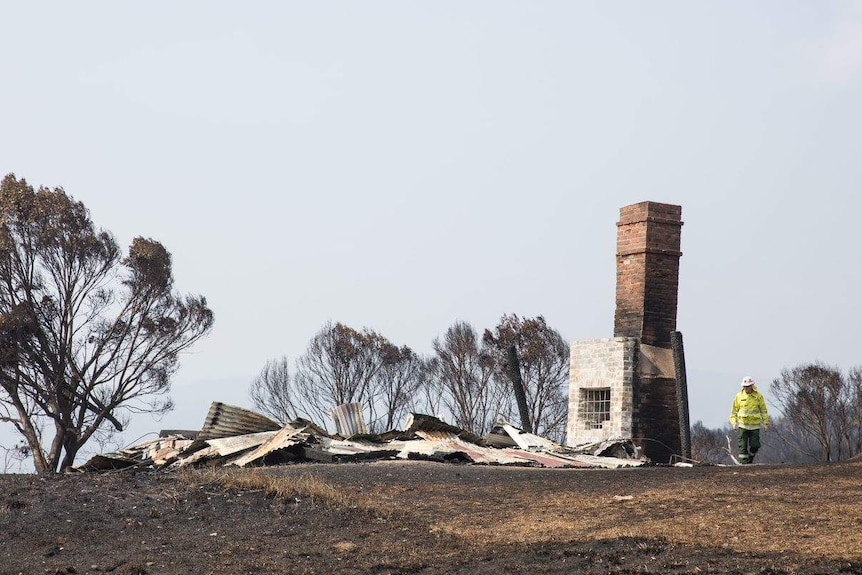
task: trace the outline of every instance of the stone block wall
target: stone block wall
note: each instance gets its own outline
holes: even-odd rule
[[[617,337],[613,338],[572,342],[570,353],[569,415],[567,425],[567,445],[576,445],[612,439],[633,437],[633,429],[634,383],[637,367],[638,342],[636,338]],[[584,389],[595,390],[608,389],[610,393],[610,419],[602,423],[600,428],[596,428],[580,417]]]

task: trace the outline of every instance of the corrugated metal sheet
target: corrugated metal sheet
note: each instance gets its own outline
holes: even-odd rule
[[[397,458],[404,459],[409,459],[409,453],[415,453],[430,456],[434,451],[434,449],[438,442],[423,440],[410,440],[408,441],[394,441],[389,444],[390,448],[398,450]]]
[[[320,427],[311,421],[303,418],[297,418],[288,424],[295,428],[301,428],[305,427],[309,433],[321,437],[330,437],[326,430]]]
[[[608,468],[612,469],[624,467],[635,467],[642,466],[646,461],[642,459],[624,459],[613,457],[598,456],[583,454],[554,454],[560,457],[566,459],[583,463],[589,466],[596,467]]]
[[[543,453],[511,448],[501,449],[501,451],[519,459],[546,467],[552,468],[569,467],[591,467],[592,465],[574,460],[562,458],[549,453]]]
[[[218,457],[218,453],[215,447],[207,446],[193,453],[192,454],[181,458],[169,466],[172,468],[181,467],[196,463],[202,460],[214,457]]]
[[[150,445],[143,453],[143,458],[152,460],[154,466],[162,466],[172,462],[177,459],[179,455],[193,444],[195,440],[172,437],[159,440]]]
[[[277,434],[276,430],[263,432],[248,434],[231,437],[218,438],[205,440],[208,445],[215,448],[220,456],[226,456],[261,445]]]
[[[505,430],[498,426],[494,426],[483,438],[484,442],[487,446],[499,448],[512,447],[517,447],[517,443],[510,436]]]
[[[136,445],[119,450],[117,453],[120,457],[128,457],[130,458],[140,456],[153,446],[164,440],[160,438],[159,438],[146,441]]]
[[[202,440],[221,438],[267,431],[276,431],[282,428],[280,424],[260,414],[241,408],[218,402],[213,402],[206,417],[205,422],[197,438]]]
[[[398,457],[408,459],[412,455],[421,455],[429,457],[435,456],[444,459],[456,453],[462,453],[475,463],[507,465],[512,464],[525,464],[525,460],[514,456],[499,449],[484,447],[463,440],[453,433],[446,431],[417,431],[417,436],[421,437],[424,441],[409,441],[401,442],[401,450]]]
[[[332,440],[326,447],[327,451],[337,454],[352,454],[386,450],[392,450],[390,446],[383,444],[376,444],[347,440]]]
[[[449,456],[456,454],[462,454],[466,456],[474,463],[487,464],[493,464],[500,463],[495,454],[490,452],[488,448],[481,447],[469,442],[455,438],[441,443],[440,447],[449,451]]]
[[[180,430],[164,429],[159,431],[159,438],[175,437],[179,437],[187,439],[196,439],[199,433],[199,430]]]
[[[457,434],[443,430],[422,430],[415,432],[417,436],[423,439],[434,442],[441,442],[456,439],[458,438]]]
[[[256,449],[234,461],[233,464],[242,467],[252,462],[256,461],[277,450],[286,448],[296,444],[303,440],[308,438],[308,434],[303,432],[305,428],[298,429],[288,425],[278,432],[271,438],[262,444]]]
[[[481,437],[473,433],[446,423],[438,418],[427,415],[415,413],[409,413],[406,419],[404,426],[406,431],[415,433],[419,431],[447,431],[452,433],[464,440],[480,445],[484,443]]]
[[[532,434],[525,432],[506,423],[503,423],[499,425],[517,444],[521,449],[537,451],[540,450],[554,450],[562,448],[561,445],[551,440]]]
[[[143,457],[146,459],[156,459],[159,453],[166,450],[175,449],[182,452],[184,450],[193,443],[193,440],[176,437],[169,437],[155,441],[148,445],[144,451]]]
[[[293,461],[313,461],[333,463],[396,457],[407,459],[426,459],[444,462],[472,462],[478,464],[543,466],[548,467],[625,467],[642,465],[646,460],[639,458],[632,440],[619,439],[573,448],[521,430],[503,421],[493,428],[493,441],[487,442],[471,433],[429,415],[411,414],[407,421],[407,430],[372,435],[365,433],[360,404],[346,404],[333,411],[341,436],[332,437],[311,422],[301,420],[282,426],[258,413],[216,402],[212,406],[198,440],[176,435],[150,440],[108,456],[98,456],[84,465],[81,469],[96,471],[132,466],[150,465],[155,468],[173,468],[205,462],[215,465],[244,465],[261,460],[274,452],[279,454],[265,460],[271,464]],[[341,439],[349,433],[349,439]],[[507,444],[513,447],[499,448]]]
[[[358,403],[350,403],[337,406],[330,411],[331,415],[336,428],[336,433],[344,437],[348,437],[359,434],[368,434],[362,410],[362,405]]]

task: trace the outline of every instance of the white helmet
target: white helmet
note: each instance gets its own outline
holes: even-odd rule
[[[747,376],[743,378],[742,383],[741,382],[742,387],[746,387],[751,386],[755,383],[753,378],[749,376]]]

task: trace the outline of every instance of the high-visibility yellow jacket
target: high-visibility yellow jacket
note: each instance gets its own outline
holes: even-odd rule
[[[758,429],[763,425],[769,425],[769,418],[767,411],[766,403],[763,395],[756,391],[749,394],[742,390],[735,396],[730,417],[730,421],[732,425],[737,426],[743,429]]]

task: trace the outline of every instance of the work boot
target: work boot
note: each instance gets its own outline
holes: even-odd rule
[[[753,464],[755,456],[755,454],[750,454],[748,459],[748,463],[751,464]]]

